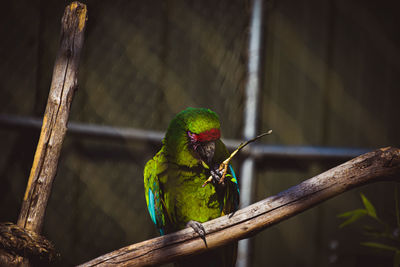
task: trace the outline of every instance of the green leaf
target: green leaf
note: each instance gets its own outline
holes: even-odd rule
[[[373,206],[371,202],[367,199],[363,193],[359,194],[361,195],[362,201],[364,205],[366,210],[367,210],[369,216],[374,217],[372,218],[378,219],[377,216],[375,207]]]
[[[393,251],[397,253],[398,252],[400,252],[399,248],[398,248],[391,246],[380,243],[374,242],[361,242],[360,244],[364,246],[370,247],[373,248],[377,248],[379,249]]]
[[[358,214],[363,213],[363,215],[367,215],[367,211],[364,209],[355,209],[357,210],[348,211],[341,214],[337,215],[337,217],[342,218],[351,217]]]
[[[343,218],[349,218],[343,222],[339,227],[341,228],[356,221],[362,217],[368,214],[366,210],[364,209],[357,209],[355,210],[343,213],[338,215],[338,217]]]
[[[361,228],[363,228],[363,231],[364,235],[375,238],[386,238],[389,236],[386,233],[381,230],[370,226],[365,225]]]

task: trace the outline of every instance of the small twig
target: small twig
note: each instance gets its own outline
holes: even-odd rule
[[[224,182],[226,176],[229,163],[236,154],[247,145],[252,142],[253,142],[262,137],[266,135],[268,135],[272,133],[272,130],[269,130],[268,132],[261,134],[252,139],[240,144],[236,150],[232,152],[228,158],[221,163],[219,167],[219,171],[222,171],[223,169],[223,173],[219,182],[220,184]],[[208,179],[203,183],[202,187],[204,187],[208,184],[212,182],[212,176],[210,175]],[[206,163],[202,162],[203,165]]]

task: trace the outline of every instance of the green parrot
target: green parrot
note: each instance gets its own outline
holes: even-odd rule
[[[161,150],[145,165],[144,174],[144,183],[146,203],[152,220],[162,235],[188,227],[192,227],[205,241],[205,232],[202,223],[238,210],[239,200],[239,186],[233,169],[230,164],[224,182],[219,183],[222,173],[218,168],[220,164],[230,155],[220,138],[220,122],[217,114],[209,109],[201,108],[187,108],[176,115],[170,123],[165,136]],[[174,264],[178,266],[234,266],[236,260],[237,242],[217,249],[210,250],[202,254],[188,257]],[[201,187],[211,174],[212,180],[209,186]]]

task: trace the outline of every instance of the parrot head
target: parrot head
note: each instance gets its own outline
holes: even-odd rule
[[[189,140],[188,144],[190,148],[203,160],[208,163],[211,163],[211,161],[214,155],[215,149],[215,141],[219,139],[220,137],[220,132],[219,128],[212,128],[212,129],[201,132],[198,134],[194,133],[189,130],[188,129],[187,133]]]
[[[207,163],[211,163],[215,152],[215,141],[219,140],[221,135],[220,130],[220,124],[219,119],[216,113],[206,108],[187,108],[176,115],[176,116],[171,122],[169,126],[164,140],[169,156],[175,157],[179,164],[190,166],[190,167],[198,163],[200,159]]]

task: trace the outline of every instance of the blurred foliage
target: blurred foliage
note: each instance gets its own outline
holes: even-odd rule
[[[366,238],[372,238],[372,241],[364,241],[359,243],[363,246],[373,248],[379,250],[389,251],[394,253],[393,258],[393,266],[397,267],[400,266],[400,218],[398,188],[399,187],[396,183],[394,196],[395,206],[395,222],[386,222],[379,217],[375,207],[362,192],[360,194],[364,208],[355,209],[338,215],[339,218],[342,218],[346,220],[338,226],[342,228],[348,225],[358,222],[363,218],[368,218],[369,220],[368,224],[357,225],[363,229],[363,233]],[[373,224],[371,227],[371,221]]]

